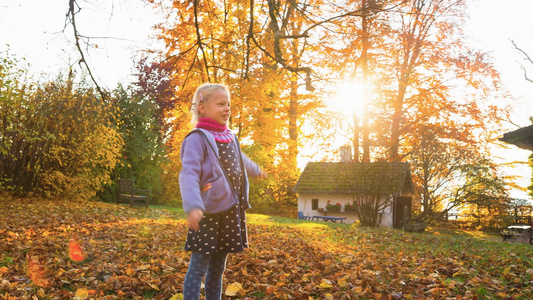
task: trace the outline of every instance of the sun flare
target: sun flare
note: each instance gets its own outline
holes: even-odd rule
[[[359,117],[361,117],[363,111],[364,99],[364,90],[363,85],[357,83],[351,82],[344,82],[338,86],[337,91],[333,99],[332,104],[334,110],[348,117],[352,118],[354,114]]]

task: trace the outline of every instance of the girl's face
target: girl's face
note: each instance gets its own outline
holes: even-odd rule
[[[227,93],[223,90],[219,90],[213,94],[207,99],[199,103],[198,108],[199,115],[202,117],[206,117],[216,121],[223,125],[227,125],[227,123],[231,114],[230,105],[230,101]]]

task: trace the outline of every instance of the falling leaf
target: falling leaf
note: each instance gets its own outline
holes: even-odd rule
[[[28,264],[28,275],[32,281],[32,282],[38,286],[44,287],[49,285],[49,281],[46,278],[48,274],[47,270],[45,268],[40,262],[37,256],[32,256],[30,261]]]
[[[236,282],[229,284],[226,289],[225,294],[227,296],[237,296],[238,294],[243,288],[241,284],[237,282]]]
[[[74,239],[71,239],[69,243],[69,257],[73,260],[79,262],[83,261],[84,259],[84,254],[79,242]]]

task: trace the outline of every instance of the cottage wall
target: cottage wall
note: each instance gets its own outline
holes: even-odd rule
[[[353,199],[352,195],[338,194],[310,194],[300,193],[298,199],[298,211],[302,211],[305,216],[323,216],[323,213],[313,209],[312,205],[313,199],[318,199],[318,208],[325,208],[329,199],[331,204],[341,203],[341,212],[327,212],[328,216],[346,217],[345,223],[352,224],[358,220],[357,214],[354,212],[344,212],[344,205],[348,203],[352,203]],[[386,227],[393,228],[393,222],[392,205],[386,208],[381,220],[381,225]]]

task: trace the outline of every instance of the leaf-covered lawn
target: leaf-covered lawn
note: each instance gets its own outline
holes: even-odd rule
[[[533,245],[500,243],[499,239],[441,230],[431,230],[423,234],[407,233],[399,230],[358,228],[353,226],[277,218],[249,214],[249,232],[251,248],[243,253],[231,255],[225,275],[224,290],[226,299],[488,299],[533,299],[532,275],[533,271],[532,259]],[[101,203],[74,203],[61,200],[19,199],[4,195],[0,201],[0,299],[71,299],[78,295],[78,299],[167,299],[180,294],[189,256],[183,249],[186,232],[186,224],[181,213],[158,209],[140,209]]]

